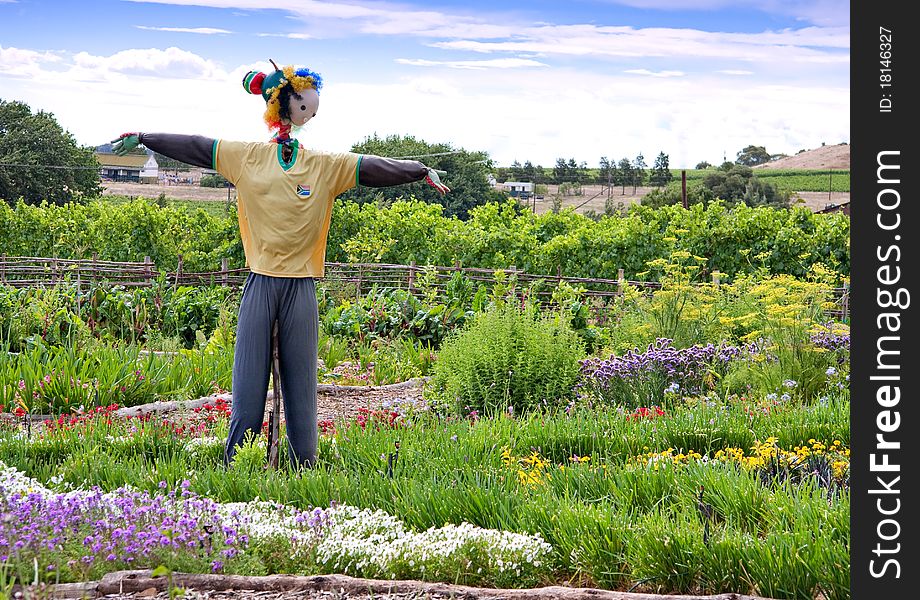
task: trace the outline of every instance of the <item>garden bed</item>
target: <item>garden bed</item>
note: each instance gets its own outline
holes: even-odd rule
[[[847,327],[828,322],[820,284],[783,277],[702,287],[686,286],[691,265],[653,263],[675,279],[652,298],[629,289],[615,304],[616,322],[593,322],[586,304],[557,297],[563,311],[492,294],[472,303],[470,323],[437,329],[444,345],[426,347],[390,323],[407,324],[402,300],[358,306],[348,301],[330,311],[320,370],[337,383],[318,388],[318,461],[312,470],[289,470],[283,443],[280,470],[265,470],[265,434],[240,448],[229,466],[223,459],[229,427],[232,323],[226,323],[176,355],[141,354],[134,347],[22,344],[23,352],[2,365],[4,404],[19,413],[0,438],[0,501],[11,518],[0,519],[0,593],[13,582],[68,583],[57,590],[103,594],[100,582],[147,568],[206,596],[288,598],[295,588],[309,589],[312,597],[402,597],[540,597],[539,585],[596,598],[751,598],[733,592],[790,600],[849,599],[849,337]],[[169,583],[134,574],[131,589],[118,582],[122,598],[157,597]],[[20,428],[29,412],[61,415]],[[388,386],[337,384],[409,380]],[[325,588],[307,581],[339,582]]]

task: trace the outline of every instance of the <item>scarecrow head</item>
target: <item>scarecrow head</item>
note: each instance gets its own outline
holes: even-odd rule
[[[261,94],[266,103],[264,119],[270,129],[279,131],[280,137],[287,138],[291,126],[301,127],[316,114],[319,104],[319,91],[322,85],[322,79],[320,75],[305,68],[296,69],[292,66],[286,66],[281,70],[271,61],[276,70],[268,74],[256,71],[250,71],[243,77],[243,86],[250,94]]]

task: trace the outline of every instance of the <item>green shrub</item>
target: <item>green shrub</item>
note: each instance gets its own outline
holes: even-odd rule
[[[200,187],[218,188],[219,187],[228,187],[229,181],[218,173],[213,175],[206,175],[201,178],[200,183]]]
[[[498,304],[479,314],[464,328],[449,335],[434,366],[430,387],[434,402],[456,410],[467,412],[474,410],[489,414],[510,409],[517,414],[539,407],[564,405],[574,394],[573,388],[578,376],[578,361],[585,356],[584,343],[565,320],[553,315],[539,316],[533,306],[520,307],[516,302]]]
[[[679,205],[682,204],[682,192],[680,188],[676,187],[663,187],[654,189],[641,198],[640,205],[655,208],[659,208],[663,206]],[[702,204],[704,207],[715,198],[710,190],[702,186],[696,186],[687,188],[687,201],[688,205]]]

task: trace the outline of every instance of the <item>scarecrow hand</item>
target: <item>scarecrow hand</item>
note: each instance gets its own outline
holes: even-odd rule
[[[425,181],[443,195],[450,191],[448,187],[440,181],[439,175],[446,175],[446,171],[436,170],[429,167],[425,179]]]
[[[123,133],[120,137],[115,140],[112,140],[112,150],[116,155],[123,156],[127,154],[136,148],[140,142],[138,133]]]

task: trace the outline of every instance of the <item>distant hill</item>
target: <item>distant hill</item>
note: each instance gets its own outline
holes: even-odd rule
[[[801,152],[793,156],[789,156],[758,165],[753,168],[770,169],[835,169],[850,170],[850,144],[842,143],[830,146],[825,145],[814,149]]]

